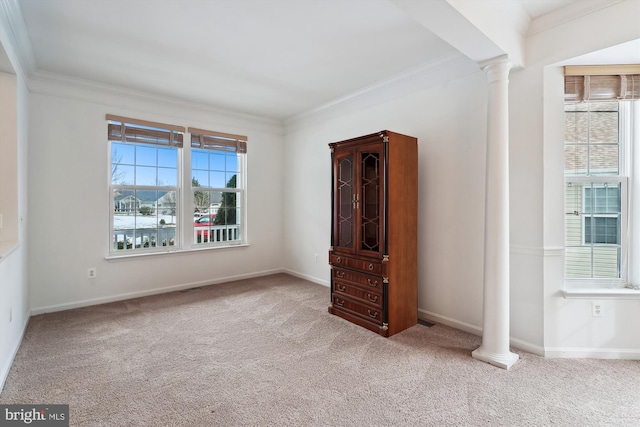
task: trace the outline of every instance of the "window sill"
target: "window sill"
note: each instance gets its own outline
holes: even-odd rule
[[[560,291],[564,299],[640,299],[640,290],[638,290],[627,288],[582,288],[575,287],[571,288],[567,288]]]
[[[109,254],[104,258],[108,261],[124,261],[150,257],[181,255],[184,255],[215,250],[219,250],[237,248],[241,248],[250,246],[248,243],[219,246],[209,246],[200,248],[182,249],[178,249],[166,251],[140,253],[124,254]]]

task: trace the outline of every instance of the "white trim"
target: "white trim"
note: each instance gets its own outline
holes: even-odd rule
[[[445,325],[477,336],[482,336],[482,328],[471,324],[454,319],[421,309],[418,309],[418,318],[424,320]],[[536,345],[520,339],[510,337],[510,345],[515,348],[541,356],[544,356],[544,347]]]
[[[438,86],[446,82],[450,82],[480,72],[479,65],[457,51],[444,56],[435,61],[417,66],[386,79],[381,80],[307,111],[295,115],[284,120],[285,134],[294,130],[310,122],[314,122],[341,114],[345,111],[352,111],[369,108],[377,103],[403,97],[425,89]]]
[[[640,290],[638,290],[627,288],[607,288],[567,287],[559,291],[565,299],[640,299]]]
[[[306,274],[300,273],[296,271],[285,268],[282,271],[293,276],[327,287],[330,287],[330,281],[322,279],[317,278]],[[329,302],[329,298],[327,298],[327,303]]]
[[[143,102],[163,107],[169,106],[185,113],[179,116],[187,121],[192,120],[192,111],[204,112],[213,117],[223,117],[237,122],[232,126],[226,126],[241,129],[245,135],[248,130],[271,133],[282,135],[282,125],[280,120],[220,108],[214,105],[191,101],[185,99],[146,92],[139,90],[101,83],[44,71],[37,71],[30,76],[28,87],[32,93],[46,95],[114,107],[120,109],[123,99]],[[108,99],[109,95],[116,99]],[[150,113],[148,107],[145,112]],[[236,132],[232,128],[230,132]]]
[[[578,358],[582,359],[586,358],[599,359],[636,360],[640,360],[640,349],[618,349],[614,348],[610,349],[594,348],[549,347],[546,347],[544,354],[544,358]]]
[[[471,334],[478,336],[482,336],[482,328],[465,322],[459,321],[450,317],[444,316],[418,308],[418,318],[436,323],[440,323],[453,328],[458,329]]]
[[[30,77],[37,67],[35,55],[25,23],[21,8],[19,4],[18,0],[0,0],[0,13],[1,21],[7,29],[7,36],[11,39],[10,43],[14,49],[18,64],[12,61],[14,68],[19,68],[22,76]]]
[[[540,16],[533,20],[529,26],[527,33],[527,37],[540,33],[575,20],[579,18],[596,12],[614,5],[624,0],[610,0],[605,2],[597,2],[575,1],[561,8]]]
[[[285,272],[282,268],[263,271],[200,281],[187,283],[142,291],[121,294],[84,300],[68,303],[41,307],[32,309],[31,314],[34,315],[90,306],[141,297],[172,292],[195,287],[206,286],[252,278],[265,276]]]
[[[3,390],[11,368],[13,365],[15,358],[24,338],[29,321],[31,317],[32,313],[29,313],[24,322],[20,336],[11,352],[11,355],[8,360],[6,365],[2,367],[2,370],[0,374],[0,395]]]

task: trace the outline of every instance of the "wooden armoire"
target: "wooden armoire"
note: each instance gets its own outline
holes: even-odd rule
[[[386,337],[417,324],[417,186],[418,182],[417,163],[417,138],[385,131],[330,144],[332,163],[332,225],[329,261],[331,268],[331,299],[329,312]]]

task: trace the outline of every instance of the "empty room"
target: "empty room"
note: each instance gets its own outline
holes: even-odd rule
[[[488,425],[637,426],[640,419],[640,257],[640,0],[0,0],[0,425],[183,425],[187,426]]]

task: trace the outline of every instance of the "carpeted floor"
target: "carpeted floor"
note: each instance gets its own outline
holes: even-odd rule
[[[69,403],[71,425],[86,426],[405,426],[640,426],[640,361],[546,359],[515,349],[521,358],[508,372],[470,358],[471,351],[480,346],[480,338],[442,325],[430,327],[418,325],[387,339],[327,313],[329,289],[285,274],[276,275],[33,317],[0,398],[0,403]]]

